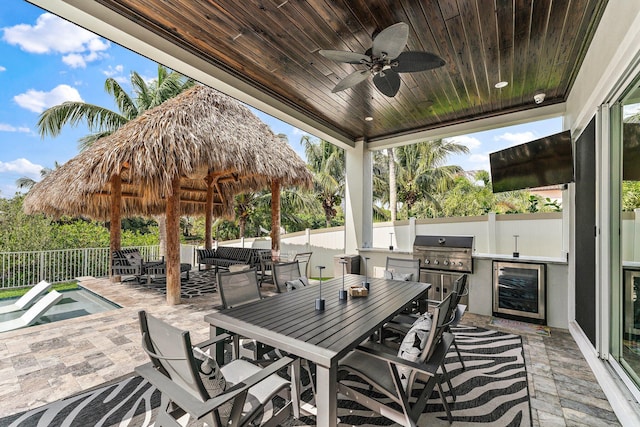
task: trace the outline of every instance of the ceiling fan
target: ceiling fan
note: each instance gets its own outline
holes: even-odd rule
[[[331,92],[335,93],[350,88],[367,79],[368,75],[373,75],[373,83],[380,92],[389,97],[395,96],[399,90],[401,81],[398,73],[406,73],[424,71],[445,65],[445,61],[437,55],[428,52],[416,51],[408,51],[402,52],[407,43],[409,28],[406,23],[400,22],[386,28],[373,37],[373,46],[363,54],[348,51],[326,50],[320,50],[319,53],[326,58],[339,62],[364,65],[367,69],[357,70],[339,82]]]

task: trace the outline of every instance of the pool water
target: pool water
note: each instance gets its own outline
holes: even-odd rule
[[[44,324],[83,316],[121,308],[120,306],[84,288],[80,287],[78,290],[60,291],[64,297],[54,306],[49,309],[34,325]],[[25,311],[16,311],[18,312],[0,314],[0,322],[20,317]],[[0,300],[0,306],[12,304],[17,298]]]

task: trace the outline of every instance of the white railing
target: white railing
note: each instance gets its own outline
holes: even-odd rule
[[[73,280],[77,277],[84,276],[103,277],[109,275],[110,261],[110,248],[82,248],[80,249],[52,250],[27,252],[0,252],[0,289],[12,288],[29,286],[42,280],[46,280],[52,283],[58,283]],[[143,259],[159,259],[159,246],[154,246],[135,247],[140,250]]]

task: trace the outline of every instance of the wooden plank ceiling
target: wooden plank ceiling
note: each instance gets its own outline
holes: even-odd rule
[[[538,91],[546,94],[544,105],[565,101],[607,0],[287,0],[96,0],[100,3],[168,40],[218,66],[310,117],[332,128],[352,140],[363,137],[371,141],[382,138],[536,107],[533,98]],[[347,50],[362,53],[372,46],[372,33],[398,22],[406,22],[410,28],[407,49],[436,53],[446,61],[446,66],[433,70],[401,75],[402,83],[399,93],[391,99],[377,91],[370,79],[352,88],[335,94],[330,91],[340,80],[362,66],[332,62],[318,54],[319,49]],[[493,85],[504,80],[510,84],[500,90]],[[364,121],[365,116],[373,116],[373,121]]]

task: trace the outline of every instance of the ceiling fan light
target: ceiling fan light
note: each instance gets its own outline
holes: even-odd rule
[[[499,88],[498,89],[506,87],[508,84],[508,82],[506,81],[501,81],[495,84],[495,88]]]

